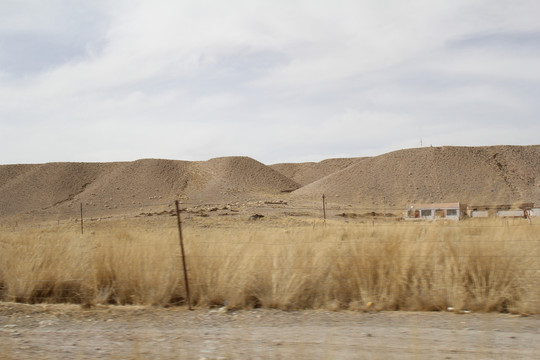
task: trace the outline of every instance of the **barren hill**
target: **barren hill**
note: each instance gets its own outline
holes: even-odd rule
[[[357,162],[362,161],[369,158],[338,158],[334,159],[327,159],[320,162],[292,163],[282,163],[271,165],[269,166],[279,172],[303,186],[304,186],[349,166]]]
[[[362,204],[366,206],[394,208],[399,209],[412,202],[424,202],[459,201],[471,204],[510,204],[520,202],[540,202],[540,145],[530,146],[451,147],[434,147],[402,150],[359,161],[348,167],[303,187],[292,194],[295,198],[320,198],[321,194],[326,194],[332,202]]]
[[[62,214],[75,212],[80,203],[84,203],[86,210],[91,212],[98,209],[106,209],[116,212],[132,212],[148,206],[165,206],[173,200],[180,198],[186,202],[203,201],[215,203],[248,199],[252,196],[267,196],[297,189],[300,185],[274,170],[255,160],[247,157],[229,157],[200,162],[152,159],[147,159],[130,162],[104,163],[54,163],[31,165],[5,165],[0,167],[0,216],[34,213]]]
[[[196,204],[220,204],[277,198],[297,202],[319,200],[323,193],[327,195],[329,203],[362,206],[371,209],[398,210],[413,202],[461,202],[480,205],[511,204],[522,202],[533,202],[540,205],[540,146],[449,147],[420,148],[397,151],[370,158],[331,159],[316,163],[266,165],[247,157],[226,157],[197,162],[153,159],[146,159],[130,162],[100,163],[54,163],[30,165],[0,165],[0,217],[16,215],[41,215],[62,217],[76,216],[79,203],[83,203],[87,212],[103,212],[119,214],[170,209],[173,200],[180,199],[187,207]]]
[[[84,191],[87,186],[95,181],[98,177],[111,171],[115,164],[87,163],[47,163],[49,164],[25,165],[5,165],[0,167],[0,216],[24,213],[30,211],[41,211],[53,208],[71,200]]]
[[[208,179],[203,189],[192,196],[193,198],[200,199],[212,200],[228,198],[235,198],[239,199],[248,197],[252,194],[272,194],[284,192],[289,192],[297,189],[301,186],[296,182],[268,166],[248,157],[223,157],[197,163],[199,171]]]

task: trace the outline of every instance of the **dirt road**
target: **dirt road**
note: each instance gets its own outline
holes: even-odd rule
[[[534,359],[540,352],[540,316],[525,317],[505,314],[457,314],[445,312],[398,312],[360,313],[354,312],[253,310],[231,311],[201,309],[189,312],[184,308],[167,308],[101,306],[87,310],[75,305],[31,305],[8,303],[0,303],[0,355],[2,359],[262,359],[387,359],[391,358],[438,359]]]

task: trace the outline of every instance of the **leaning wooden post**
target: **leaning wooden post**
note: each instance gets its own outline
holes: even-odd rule
[[[180,212],[179,203],[177,199],[175,202],[178,228],[179,232],[179,239],[181,251],[184,276],[184,280],[186,291],[187,301],[189,310],[192,310],[191,299],[187,271],[183,241],[183,237],[182,230]]]
[[[81,219],[80,217],[81,229],[81,234],[85,233],[84,232],[83,223],[83,205],[84,204],[80,203],[80,215]]]
[[[323,216],[324,224],[326,227],[326,209],[325,194],[322,195],[323,209]]]

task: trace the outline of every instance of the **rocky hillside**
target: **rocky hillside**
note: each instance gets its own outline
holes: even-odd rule
[[[68,213],[73,215],[81,202],[88,211],[105,209],[119,213],[136,212],[148,207],[169,208],[173,200],[180,199],[186,204],[218,204],[280,198],[291,202],[318,201],[324,193],[332,203],[363,206],[370,208],[402,209],[410,202],[450,202],[459,201],[470,204],[510,204],[522,202],[534,202],[540,205],[540,145],[530,146],[451,147],[431,147],[402,150],[369,158],[329,159],[318,163],[278,164],[268,166],[248,157],[226,157],[197,162],[171,160],[147,159],[130,162],[98,163],[56,163],[25,165],[0,165],[0,217],[39,214],[58,216]]]
[[[540,146],[492,146],[490,147],[435,147],[401,150],[360,161],[296,190],[293,195],[300,198],[315,198],[324,193],[334,202],[358,204],[369,206],[403,208],[407,203],[422,202],[448,202],[459,201],[471,204],[511,204],[519,202],[535,202],[540,204]]]
[[[86,210],[108,209],[116,212],[130,212],[151,206],[155,207],[166,206],[176,199],[189,203],[201,202],[220,203],[265,197],[292,191],[300,187],[297,183],[262,163],[247,157],[225,157],[202,162],[195,162],[154,159],[147,159],[130,162],[104,163],[54,163],[31,165],[0,165],[0,216],[35,213],[47,213],[52,214],[75,213],[80,203],[84,204]]]

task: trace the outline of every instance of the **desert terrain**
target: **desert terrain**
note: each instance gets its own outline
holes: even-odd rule
[[[0,165],[0,219],[31,220],[49,219],[60,220],[76,218],[81,204],[90,216],[136,215],[142,213],[155,213],[171,209],[174,200],[181,200],[184,208],[201,207],[249,207],[266,202],[279,201],[286,202],[293,208],[309,207],[318,209],[322,194],[326,195],[330,206],[371,211],[379,210],[400,213],[411,203],[453,202],[482,205],[513,204],[527,202],[540,203],[540,145],[528,146],[449,147],[432,147],[403,150],[368,158],[330,159],[315,163],[283,164],[266,165],[247,157],[227,157],[195,162],[174,160],[147,159],[130,162],[106,163],[57,163],[10,165]]]
[[[220,359],[345,358],[535,358],[538,349],[540,312],[540,219],[466,219],[462,221],[406,222],[401,217],[408,204],[420,202],[459,202],[488,206],[501,204],[540,203],[540,145],[528,146],[444,147],[409,149],[367,158],[330,159],[315,163],[266,165],[247,157],[226,157],[197,162],[155,159],[110,163],[63,163],[0,165],[0,354],[7,359],[30,358],[133,359],[154,358]],[[188,311],[174,201],[179,199],[193,311]],[[324,194],[327,202],[327,217],[324,221],[320,197]],[[81,234],[81,207],[84,230]]]

